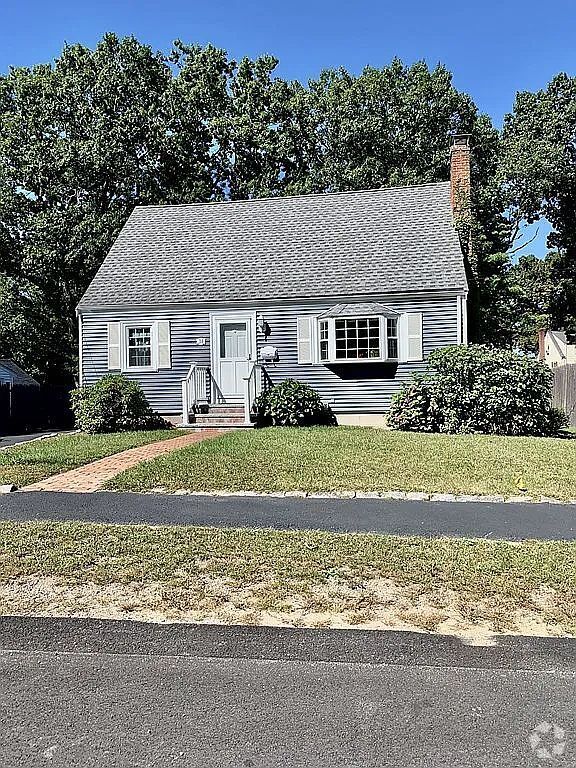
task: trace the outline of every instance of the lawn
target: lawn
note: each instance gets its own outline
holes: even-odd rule
[[[0,522],[0,614],[88,615],[159,620],[323,626],[389,626],[441,631],[472,636],[476,633],[538,631],[547,635],[576,632],[576,543],[433,539],[365,534],[338,534],[325,532],[132,526],[37,522],[22,524]]]
[[[311,492],[334,491],[420,491],[432,493],[492,494],[515,495],[524,487],[528,496],[546,496],[567,499],[576,499],[576,440],[572,438],[534,438],[475,435],[441,435],[406,433],[355,427],[331,428],[274,428],[250,431],[237,431],[172,453],[128,470],[110,482],[109,487],[139,491],[162,487],[170,491],[185,489],[196,491],[226,490],[231,491],[253,490],[266,492],[300,490]]]
[[[14,484],[19,487],[38,481],[47,477],[127,449],[177,436],[182,433],[174,430],[156,430],[99,435],[77,434],[62,435],[33,442],[0,451],[0,484]]]

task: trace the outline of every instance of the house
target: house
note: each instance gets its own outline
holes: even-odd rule
[[[0,360],[0,384],[4,384],[28,386],[39,388],[39,383],[12,360],[13,359],[5,358]]]
[[[539,359],[546,363],[552,369],[565,365],[576,364],[576,345],[568,343],[565,332],[548,330],[539,331]]]
[[[453,219],[470,203],[470,149],[468,136],[457,136],[451,149],[451,181],[394,188],[215,203],[135,207],[79,305],[81,382],[88,385],[109,372],[121,372],[141,384],[153,408],[178,423],[213,423],[249,417],[250,404],[263,387],[290,377],[312,385],[331,406],[342,424],[382,424],[392,396],[416,373],[425,369],[427,355],[435,348],[466,343],[467,282],[463,254]]]

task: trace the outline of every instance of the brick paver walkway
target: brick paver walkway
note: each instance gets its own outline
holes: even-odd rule
[[[142,462],[204,440],[224,434],[222,430],[208,429],[191,433],[182,436],[137,447],[100,459],[83,466],[45,479],[24,487],[22,491],[92,492],[101,488],[104,483],[123,471]]]

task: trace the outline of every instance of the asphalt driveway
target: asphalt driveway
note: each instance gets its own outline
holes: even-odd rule
[[[517,540],[527,539],[576,540],[576,505],[520,503],[414,502],[377,499],[341,499],[253,497],[245,496],[234,497],[184,496],[103,492],[86,494],[74,493],[27,492],[0,495],[0,520],[24,521],[29,520],[81,521],[107,523],[136,523],[166,525],[194,525],[288,529],[314,529],[341,532],[374,532],[401,535],[468,537]]]

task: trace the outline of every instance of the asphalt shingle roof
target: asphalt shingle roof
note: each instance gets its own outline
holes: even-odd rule
[[[15,361],[9,358],[2,358],[0,361],[0,368],[8,372],[15,382],[21,384],[27,384],[39,386],[37,381],[19,366],[15,362]]]
[[[136,207],[80,303],[80,307],[128,304],[153,304],[371,294],[410,290],[461,289],[467,286],[462,255],[451,214],[448,182],[364,191],[216,203]]]

